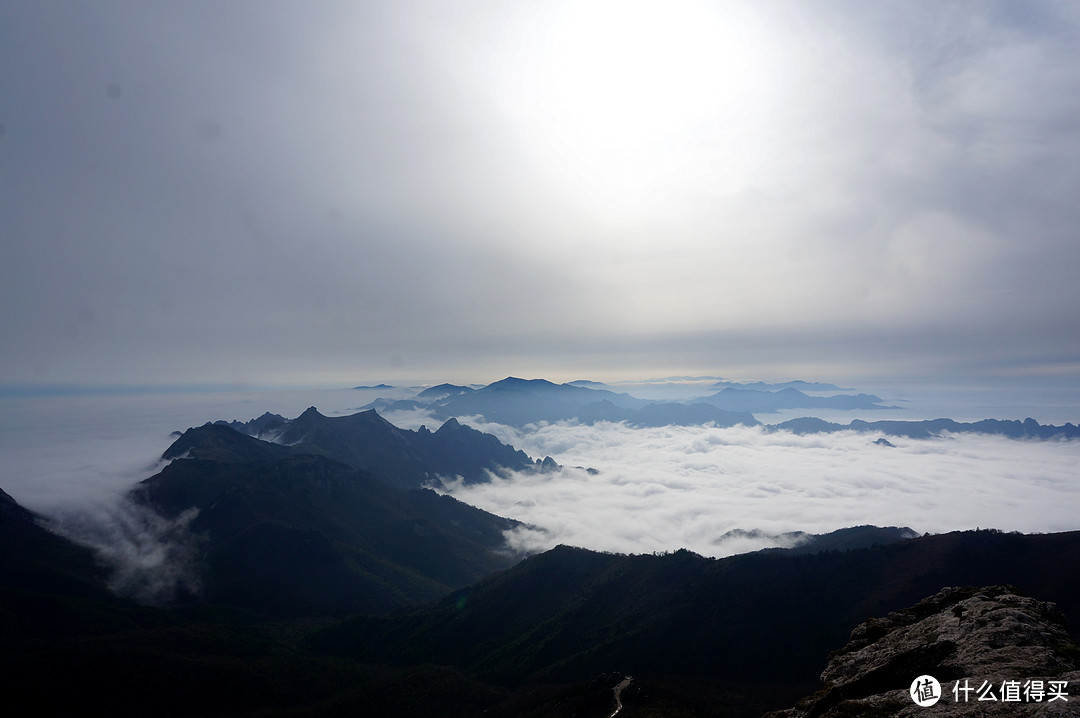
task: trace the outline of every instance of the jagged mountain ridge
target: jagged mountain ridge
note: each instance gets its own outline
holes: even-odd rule
[[[447,477],[461,476],[466,482],[485,481],[489,472],[536,469],[542,463],[489,434],[467,427],[451,417],[433,432],[424,427],[415,431],[397,428],[372,409],[345,416],[327,417],[312,406],[292,421],[270,413],[246,423],[238,422],[211,424],[189,429],[163,454],[164,460],[186,455],[195,458],[216,459],[221,452],[215,450],[215,444],[225,440],[222,426],[256,441],[265,436],[273,442],[261,441],[262,446],[235,441],[229,451],[246,456],[265,459],[304,454],[320,455],[372,473],[390,485],[400,488],[418,488]]]

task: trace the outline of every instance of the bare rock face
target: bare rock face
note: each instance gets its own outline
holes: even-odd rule
[[[1080,651],[1066,628],[1064,617],[1054,605],[1020,595],[1011,585],[986,587],[946,588],[910,608],[866,621],[854,630],[848,643],[832,655],[821,677],[827,687],[790,710],[770,714],[771,718],[846,718],[856,716],[1074,716],[1080,718]],[[940,684],[937,703],[925,707],[916,703],[910,689],[919,676],[933,676]]]

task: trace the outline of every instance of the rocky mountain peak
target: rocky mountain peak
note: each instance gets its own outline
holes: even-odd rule
[[[435,433],[440,433],[444,432],[448,434],[458,431],[464,428],[455,417],[449,417]]]
[[[325,418],[318,410],[316,407],[312,406],[307,409],[298,417],[296,421],[303,419]]]
[[[1011,586],[983,587],[947,588],[909,608],[867,621],[854,629],[847,645],[832,654],[821,678],[827,687],[792,709],[768,715],[772,718],[834,718],[857,715],[917,716],[927,709],[916,704],[909,693],[913,680],[926,674],[940,681],[940,700],[933,709],[933,715],[970,715],[976,706],[983,716],[1079,716],[1080,694],[1051,702],[1049,691],[1039,700],[1024,701],[1023,686],[1034,681],[1046,691],[1052,682],[1080,693],[1080,652],[1065,626],[1065,618],[1055,605],[1024,596]],[[1006,700],[1005,683],[1016,682],[1017,700]]]

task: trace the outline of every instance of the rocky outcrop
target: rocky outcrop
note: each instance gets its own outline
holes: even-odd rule
[[[835,718],[855,716],[1080,716],[1080,651],[1066,628],[1065,619],[1055,605],[1024,596],[1011,586],[946,588],[910,608],[866,621],[854,630],[847,645],[833,653],[821,678],[826,687],[792,709],[768,715],[772,718]],[[940,699],[934,706],[918,706],[909,691],[915,679],[928,674],[940,682]]]

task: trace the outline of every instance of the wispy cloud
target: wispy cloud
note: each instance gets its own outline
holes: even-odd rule
[[[127,499],[116,501],[98,501],[80,508],[62,510],[46,523],[51,530],[94,550],[98,558],[109,570],[108,584],[117,594],[150,604],[166,604],[186,594],[191,595],[201,593],[201,570],[196,561],[200,537],[189,530],[189,525],[199,511],[193,508],[183,512],[174,519],[166,519],[147,507]]]

